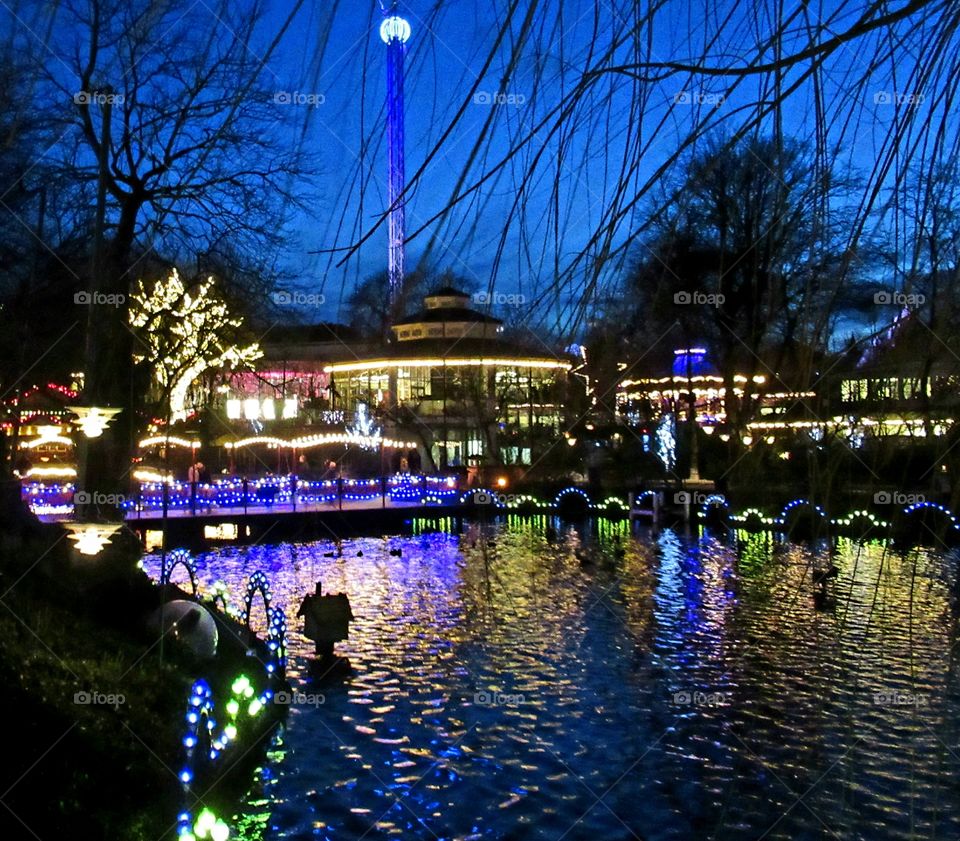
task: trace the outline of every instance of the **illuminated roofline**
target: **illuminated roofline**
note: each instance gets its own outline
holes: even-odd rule
[[[926,421],[921,418],[905,418],[897,416],[885,417],[877,417],[865,416],[852,419],[844,416],[835,416],[824,420],[761,421],[752,421],[747,424],[748,428],[755,429],[770,429],[848,427],[852,426],[873,427],[890,427],[924,428]],[[951,422],[945,419],[939,421],[933,420],[934,425],[945,425]]]
[[[168,444],[174,446],[194,448],[199,448],[201,445],[199,440],[192,440],[174,435],[169,436],[159,435],[150,437],[140,440],[138,447],[143,448],[158,445]]]
[[[30,468],[24,475],[24,478],[40,477],[41,478],[50,478],[73,477],[77,476],[77,472],[75,468],[68,466],[38,466]]]
[[[254,436],[223,444],[225,449],[233,449],[252,445],[265,444],[286,448],[305,449],[332,444],[354,444],[371,446],[383,446],[388,449],[416,449],[418,444],[390,438],[374,436],[361,436],[342,433],[335,433],[325,434],[322,433],[308,436],[303,436],[289,440],[282,439],[274,436]]]
[[[724,383],[724,378],[717,375],[699,375],[689,378],[679,375],[657,378],[644,378],[633,380],[629,379],[621,381],[617,387],[625,388],[635,385],[658,385],[670,383],[707,382]],[[742,374],[738,374],[733,377],[734,382],[741,383],[748,382],[749,378]],[[756,384],[766,383],[766,377],[762,375],[754,375],[751,380]]]
[[[67,446],[74,446],[73,440],[67,437],[60,435],[53,436],[39,437],[31,441],[21,444],[21,448],[28,449],[34,449],[49,444],[61,444]]]
[[[457,359],[437,358],[427,359],[389,359],[332,364],[324,367],[324,373],[337,373],[372,370],[380,368],[417,368],[438,366],[447,367],[484,367],[511,366],[525,368],[548,369],[560,369],[568,371],[572,368],[572,363],[540,359],[490,358],[463,358]]]

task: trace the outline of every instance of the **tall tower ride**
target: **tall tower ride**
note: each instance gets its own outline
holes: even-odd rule
[[[403,195],[405,184],[404,142],[404,67],[405,45],[411,34],[410,24],[403,18],[394,14],[395,4],[380,25],[380,35],[387,48],[387,101],[386,105],[388,164],[388,197],[389,207],[388,230],[388,267],[391,306],[396,304],[402,289],[405,269],[405,213]]]

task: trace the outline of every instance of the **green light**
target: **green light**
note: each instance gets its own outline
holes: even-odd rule
[[[232,699],[227,703],[226,708],[228,713],[232,716],[236,716],[239,711],[239,703],[235,700]]]
[[[250,716],[256,716],[260,712],[263,707],[262,702],[258,699],[254,699],[249,705],[248,712]]]
[[[237,734],[237,730],[236,726],[232,724],[227,724],[224,729],[224,732],[228,739],[232,740],[236,739]]]
[[[233,683],[231,688],[234,694],[243,694],[250,685],[249,679],[245,676],[241,674]]]
[[[202,839],[207,838],[215,826],[218,822],[216,817],[212,811],[208,808],[204,808],[199,814],[194,825],[194,831],[196,836]]]

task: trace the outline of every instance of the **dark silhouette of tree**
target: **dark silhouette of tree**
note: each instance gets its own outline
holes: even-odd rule
[[[422,308],[424,296],[437,288],[451,286],[468,293],[473,291],[476,284],[470,280],[457,275],[451,270],[437,271],[419,267],[405,275],[403,287],[395,306],[391,307],[389,297],[389,279],[386,271],[376,273],[368,277],[356,287],[346,302],[349,325],[365,336],[385,340],[389,338],[389,326],[396,319]]]
[[[128,320],[130,290],[145,256],[156,250],[172,257],[210,253],[235,258],[241,268],[264,267],[272,250],[283,240],[287,212],[300,201],[303,169],[299,154],[280,131],[287,113],[274,100],[265,67],[302,2],[293,3],[288,17],[264,33],[263,4],[254,1],[238,16],[227,1],[198,7],[182,0],[166,3],[90,0],[51,7],[53,37],[49,46],[57,60],[47,61],[45,83],[63,105],[63,127],[72,142],[59,145],[61,171],[74,188],[67,198],[94,215],[91,302],[87,316],[86,378],[83,403],[126,408],[113,430],[88,445],[84,487],[114,492],[124,483],[137,430],[133,412],[132,358],[135,348]],[[98,296],[110,302],[99,306]]]
[[[841,285],[854,274],[846,266],[843,241],[849,220],[841,211],[822,211],[824,197],[839,200],[847,186],[820,172],[802,144],[762,137],[731,144],[715,139],[689,161],[682,188],[683,201],[668,213],[652,218],[650,238],[639,246],[638,261],[626,280],[626,297],[633,310],[634,337],[640,352],[660,343],[705,344],[725,383],[728,422],[737,430],[750,419],[753,405],[749,385],[754,376],[762,376],[783,388],[807,387],[814,378],[816,365],[831,337]],[[736,374],[748,377],[742,396],[735,396]]]

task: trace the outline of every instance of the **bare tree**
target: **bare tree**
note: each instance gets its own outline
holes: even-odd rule
[[[749,387],[757,375],[778,382],[782,388],[810,387],[816,363],[827,350],[836,308],[830,304],[845,273],[841,269],[846,229],[842,212],[835,210],[825,217],[818,214],[822,195],[840,200],[841,181],[819,177],[811,157],[798,143],[753,137],[732,147],[716,140],[690,161],[682,184],[683,201],[670,212],[653,218],[653,236],[640,250],[638,264],[627,280],[627,297],[634,310],[634,323],[641,326],[640,352],[665,339],[661,329],[672,322],[677,326],[667,340],[706,344],[725,383],[728,422],[737,430],[750,419],[752,401]],[[741,399],[734,375],[747,375]]]
[[[273,99],[277,87],[267,65],[303,0],[293,3],[288,17],[266,34],[262,3],[255,0],[238,16],[233,3],[193,4],[179,0],[160,4],[146,0],[77,0],[52,7],[53,25],[47,81],[72,112],[65,122],[69,141],[60,145],[62,169],[75,183],[74,200],[87,203],[95,184],[95,221],[84,402],[127,408],[113,432],[89,446],[85,484],[91,488],[117,486],[126,474],[137,425],[131,415],[133,335],[127,327],[130,287],[143,256],[156,249],[168,257],[208,253],[237,257],[243,269],[266,265],[275,246],[282,240],[286,215],[300,197],[301,158],[281,134],[286,112]]]
[[[147,285],[141,281],[132,297],[131,324],[137,339],[135,359],[149,367],[161,415],[170,423],[186,419],[189,411],[188,399],[191,386],[208,371],[233,369],[246,366],[263,355],[257,343],[247,343],[241,335],[242,319],[233,317],[216,289],[213,277],[191,287],[184,284],[175,269],[168,277]]]
[[[770,133],[777,143],[789,133],[810,147],[820,176],[862,164],[866,168],[847,235],[849,250],[838,271],[859,268],[856,247],[875,218],[885,190],[906,178],[910,161],[929,160],[937,136],[956,153],[956,96],[960,65],[957,37],[960,9],[950,0],[909,0],[893,6],[853,0],[826,7],[754,0],[730,9],[712,4],[694,8],[683,4],[588,0],[504,0],[491,15],[472,18],[440,1],[413,19],[409,80],[412,89],[441,63],[457,96],[433,103],[428,133],[411,162],[406,193],[410,243],[428,256],[454,251],[463,262],[492,259],[491,287],[505,270],[531,284],[532,317],[574,333],[591,311],[593,297],[621,276],[650,214],[666,211],[682,198],[679,187],[660,197],[657,190],[705,141],[721,131],[732,146],[757,133]],[[359,194],[354,221],[338,215],[328,226],[329,266],[351,267],[357,254],[385,224],[382,186],[376,176],[383,114],[365,123],[362,147],[349,188]],[[469,30],[469,49],[453,63],[444,36],[454,25]],[[454,173],[445,192],[437,190],[436,173],[452,165]],[[491,92],[514,96],[510,103],[479,109],[476,102],[491,103]],[[369,43],[363,39],[352,58],[369,67]],[[364,96],[377,82],[380,74],[364,74]]]

